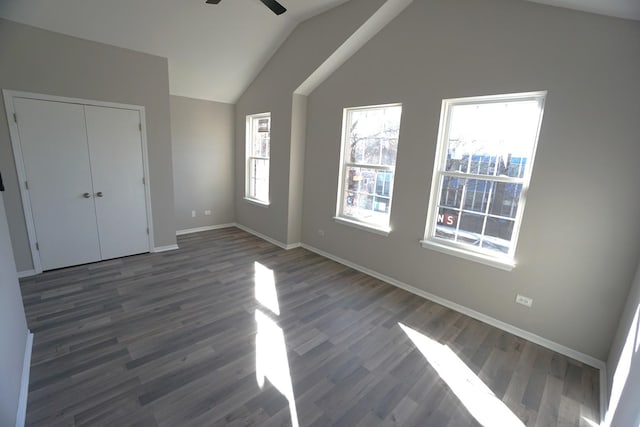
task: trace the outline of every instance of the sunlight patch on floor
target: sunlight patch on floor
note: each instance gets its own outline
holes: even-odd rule
[[[475,419],[483,426],[505,427],[510,426],[525,427],[521,421],[482,381],[448,346],[443,345],[419,332],[399,322],[401,328],[413,342],[416,347],[420,350],[429,363]]]
[[[285,339],[283,331],[271,316],[280,314],[278,300],[273,271],[256,262],[255,267],[255,296],[257,301],[265,307],[264,311],[260,308],[255,309],[255,318],[257,326],[256,343],[256,380],[260,388],[264,388],[265,380],[268,379],[271,383],[288,401],[292,427],[298,427],[299,424],[287,353]],[[267,310],[272,312],[267,314]]]
[[[280,315],[279,303],[275,283],[275,279],[273,271],[258,262],[254,262],[254,279],[255,297],[257,301],[276,315]]]
[[[582,419],[584,421],[590,426],[593,427],[600,427],[600,424],[597,423],[592,420],[587,418],[583,416]]]

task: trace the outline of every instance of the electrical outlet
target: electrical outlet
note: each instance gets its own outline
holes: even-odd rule
[[[204,213],[205,216],[210,216],[212,213],[212,211],[210,210],[205,210]]]
[[[194,218],[196,217],[196,211],[194,210],[193,209],[191,214],[193,219]]]
[[[533,299],[519,294],[517,294],[516,299],[515,298],[516,303],[523,305],[527,307],[531,308],[533,304]]]

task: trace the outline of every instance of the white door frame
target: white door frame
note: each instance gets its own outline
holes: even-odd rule
[[[146,123],[145,107],[141,106],[57,96],[10,90],[3,89],[3,95],[15,163],[17,172],[22,203],[34,269],[36,273],[42,273],[42,266],[38,250],[36,248],[36,237],[33,213],[28,189],[25,184],[27,180],[18,129],[17,123],[15,119],[14,98],[24,98],[36,100],[60,102],[66,103],[135,110],[139,112],[141,121],[141,131],[145,200],[147,214],[149,249],[150,253],[155,246],[154,242],[153,221],[151,204]]]

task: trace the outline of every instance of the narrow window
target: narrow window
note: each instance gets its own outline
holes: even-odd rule
[[[246,133],[246,188],[245,197],[252,201],[267,205],[269,204],[269,178],[270,156],[270,126],[271,122],[270,113],[264,113],[247,116]]]
[[[393,187],[402,107],[398,104],[366,107],[348,108],[344,110],[340,179],[339,183],[336,220],[366,227],[385,234],[389,232],[389,225],[393,191]]]
[[[443,100],[441,119],[426,228],[423,246],[468,258],[506,269],[513,269],[516,245],[522,219],[527,190],[529,185],[543,111],[546,92],[529,93]]]

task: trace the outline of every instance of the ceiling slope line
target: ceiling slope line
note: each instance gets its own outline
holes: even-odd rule
[[[572,10],[623,19],[640,21],[640,2],[633,0],[602,1],[598,0],[527,0],[535,3]]]
[[[384,28],[396,17],[414,1],[412,0],[388,0],[339,47],[294,91],[294,94],[307,96],[312,92],[342,65],[356,53],[370,40]]]

